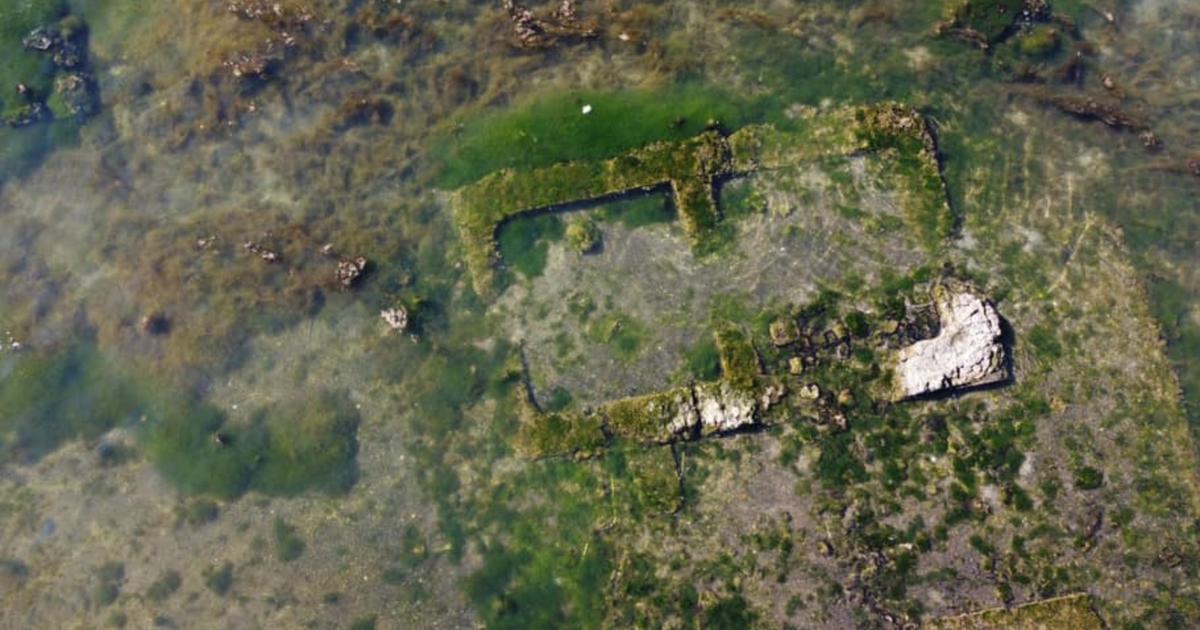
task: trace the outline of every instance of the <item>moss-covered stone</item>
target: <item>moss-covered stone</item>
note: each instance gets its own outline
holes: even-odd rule
[[[566,236],[567,242],[571,249],[581,254],[587,254],[597,249],[601,242],[601,232],[595,222],[588,218],[583,218],[569,223],[566,230]]]
[[[757,378],[762,373],[758,356],[751,341],[743,330],[731,324],[724,324],[713,333],[719,354],[723,380],[741,390],[749,390],[754,388]]]
[[[1021,36],[1018,43],[1020,52],[1027,57],[1038,58],[1048,57],[1056,53],[1061,45],[1061,38],[1059,32],[1056,28],[1042,25]]]
[[[692,388],[684,387],[615,401],[605,406],[604,412],[607,417],[609,429],[615,436],[640,442],[668,443],[690,432],[696,423],[697,413]]]
[[[1022,630],[1054,630],[1058,629],[1091,630],[1106,627],[1093,609],[1091,599],[1087,594],[1074,594],[1044,600],[1010,608],[995,608],[968,614],[931,620],[926,627],[936,630],[997,630],[1001,629]]]
[[[944,7],[945,21],[941,27],[964,31],[969,38],[978,40],[981,44],[986,45],[1002,38],[1014,24],[1025,4],[1025,0],[946,0]]]

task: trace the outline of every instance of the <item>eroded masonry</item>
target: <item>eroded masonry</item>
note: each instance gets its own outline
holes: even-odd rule
[[[881,356],[882,368],[893,375],[869,394],[875,400],[896,401],[1002,381],[1007,377],[999,316],[993,304],[973,286],[948,278],[935,286],[929,299],[937,311],[924,336],[901,344],[901,328],[918,328],[902,321],[880,322],[874,329],[864,321],[853,330],[840,322],[829,328],[814,325],[798,304],[794,313],[775,319],[766,338],[757,339],[739,322],[721,322],[713,333],[721,371],[720,378],[617,400],[583,410],[542,411],[530,379],[522,390],[523,426],[517,444],[528,456],[591,455],[615,439],[644,444],[665,444],[770,425],[807,406],[838,422],[837,406],[847,404],[848,393],[821,381],[817,366],[848,360],[852,347]],[[936,250],[953,224],[931,129],[919,112],[890,103],[820,113],[808,112],[787,132],[770,126],[750,126],[725,135],[713,128],[689,140],[654,144],[602,162],[566,163],[528,172],[503,170],[455,192],[451,202],[475,288],[482,296],[495,292],[496,232],[505,221],[634,192],[666,188],[672,193],[683,229],[695,249],[700,249],[723,219],[715,194],[723,179],[749,173],[800,167],[823,159],[877,154],[889,168],[907,226],[929,250]]]

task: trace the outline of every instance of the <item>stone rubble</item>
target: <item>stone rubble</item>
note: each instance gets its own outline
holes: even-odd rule
[[[695,385],[696,405],[699,415],[701,435],[710,435],[729,431],[753,425],[756,403],[754,395],[736,388],[723,380],[699,384]]]
[[[1001,341],[1000,317],[991,302],[969,290],[943,290],[938,292],[936,300],[941,329],[937,337],[919,341],[900,350],[896,370],[896,399],[906,399],[948,390],[983,385],[1004,380],[1007,376],[1004,365],[1005,351]]]
[[[390,329],[396,332],[404,332],[408,325],[408,314],[406,309],[402,306],[383,310],[380,312],[380,316]]]

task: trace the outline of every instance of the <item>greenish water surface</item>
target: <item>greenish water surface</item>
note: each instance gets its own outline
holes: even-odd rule
[[[1200,188],[1200,9],[1185,0],[1038,3],[871,0],[848,2],[594,2],[534,3],[536,47],[501,2],[0,0],[0,551],[0,625],[16,627],[664,627],[876,627],[1085,592],[1109,627],[1193,627],[1200,622],[1200,500],[1193,440],[1200,431],[1200,229],[1195,200]],[[867,339],[883,323],[927,302],[928,282],[951,271],[988,289],[1006,318],[1015,376],[1007,387],[910,405],[870,404],[883,352],[860,343],[847,360],[808,374],[838,388],[844,432],[799,416],[760,431],[658,447],[617,440],[588,457],[527,458],[518,448],[530,386],[547,412],[583,412],[594,398],[577,383],[619,383],[622,396],[720,377],[720,355],[706,330],[731,319],[762,340],[784,312]],[[905,230],[863,156],[717,184],[727,239],[709,253],[688,252],[665,188],[512,220],[498,229],[500,294],[474,293],[447,195],[491,173],[611,158],[642,146],[765,123],[790,131],[841,107],[890,101],[914,106],[933,129],[954,228],[935,244],[895,244]],[[744,264],[770,248],[804,267],[778,281],[765,268],[718,287],[696,269]],[[658,294],[707,308],[682,315],[639,297]],[[405,329],[393,331],[380,314],[403,308]],[[764,367],[783,356],[760,340]]]

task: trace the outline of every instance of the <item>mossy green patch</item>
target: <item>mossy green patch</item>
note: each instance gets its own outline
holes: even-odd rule
[[[541,275],[546,265],[549,244],[560,239],[564,234],[564,227],[561,218],[554,214],[543,214],[537,216],[518,218],[503,224],[497,232],[498,249],[505,262],[528,279]]]
[[[730,324],[723,324],[714,333],[715,344],[718,350],[723,379],[738,389],[747,390],[753,389],[761,371],[758,355],[747,334],[737,326]]]
[[[637,191],[670,187],[681,224],[699,256],[722,251],[734,234],[728,223],[722,223],[714,191],[718,182],[730,175],[764,169],[794,168],[808,162],[866,152],[880,154],[888,173],[895,175],[908,222],[923,243],[935,250],[955,227],[938,161],[936,144],[924,118],[917,111],[893,102],[801,116],[788,132],[761,125],[744,127],[726,137],[712,129],[683,140],[658,142],[600,162],[566,162],[530,171],[500,170],[456,191],[450,201],[464,249],[464,254],[477,294],[488,295],[494,287],[493,267],[497,260],[497,227],[520,222],[519,216],[562,206]],[[524,241],[515,253],[537,251]]]
[[[1017,42],[1021,54],[1033,58],[1044,58],[1054,55],[1061,48],[1061,37],[1058,29],[1044,25],[1040,25],[1029,32],[1022,34]]]
[[[604,411],[608,419],[608,427],[613,435],[633,441],[667,443],[677,438],[676,431],[685,424],[676,420],[688,415],[694,407],[693,394],[691,387],[683,387],[650,394],[622,399],[606,405]]]
[[[594,251],[601,245],[602,234],[599,228],[592,219],[584,217],[570,221],[566,230],[566,238],[568,246],[578,254],[586,254]]]
[[[276,517],[272,524],[272,537],[275,544],[275,553],[278,560],[286,563],[298,559],[304,552],[306,545],[297,533],[296,529],[281,517]]]
[[[648,333],[644,325],[631,317],[619,314],[611,314],[597,319],[591,323],[587,331],[587,337],[595,343],[601,343],[610,346],[618,357],[626,361],[632,360],[639,352]]]
[[[603,417],[593,414],[566,412],[554,412],[542,414],[531,411],[516,438],[518,448],[529,457],[542,457],[567,454],[589,455],[607,444],[607,437],[603,431],[604,423]]]
[[[642,510],[652,513],[673,513],[679,509],[682,499],[682,489],[674,456],[670,449],[652,448],[645,450],[627,453],[629,472],[633,479],[632,483],[636,496],[636,504]]]
[[[668,223],[676,219],[669,195],[661,193],[650,193],[648,194],[636,194],[619,200],[604,204],[596,213],[597,218],[602,221],[616,223],[627,228],[634,228],[661,223]]]
[[[982,38],[985,43],[995,42],[1003,37],[1013,25],[1024,7],[1024,0],[946,0],[944,9],[946,22],[950,27],[972,31]]]
[[[532,169],[564,161],[604,159],[657,141],[686,139],[699,133],[712,121],[735,123],[741,120],[737,97],[692,83],[661,90],[630,90],[615,92],[564,92],[535,94],[503,110],[488,114],[473,116],[453,132],[435,141],[433,154],[442,164],[440,182],[446,188],[458,187],[500,169]],[[582,112],[585,105],[592,106],[587,114]]]
[[[346,396],[323,391],[312,396],[296,398],[263,410],[256,421],[265,425],[267,447],[260,455],[263,464],[256,472],[253,487],[266,493],[289,495],[312,489],[318,489],[333,493],[346,492],[356,479],[355,457],[357,450],[357,432],[359,416],[353,404]]]
[[[163,399],[149,405],[148,421],[143,427],[142,442],[147,454],[163,475],[183,491],[232,498],[252,488],[268,494],[290,495],[311,490],[338,493],[346,491],[355,481],[358,415],[352,404],[344,396],[326,391],[255,412],[249,424],[229,425],[224,415],[209,405],[175,399]]]
[[[686,370],[691,377],[700,380],[714,380],[720,376],[720,356],[715,341],[711,338],[706,337],[689,350],[686,357]]]
[[[51,93],[55,68],[49,56],[24,48],[22,41],[37,26],[52,25],[67,13],[68,8],[64,0],[16,0],[0,4],[0,110],[11,109],[17,97],[17,84],[23,84],[43,97]]]
[[[120,370],[108,362],[91,344],[81,344],[66,350],[42,354],[11,356],[0,362],[0,373],[7,369],[7,375],[0,382],[0,460],[36,460],[70,439],[95,439],[115,426],[133,420],[142,396]]]

